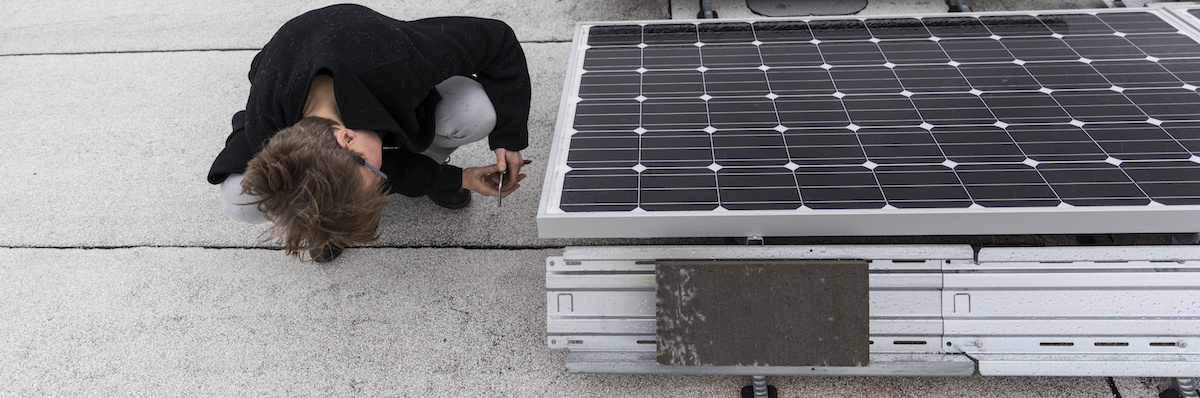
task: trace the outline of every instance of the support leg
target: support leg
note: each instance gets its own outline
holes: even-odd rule
[[[700,10],[696,18],[703,19],[708,19],[717,18],[717,12],[713,9],[712,5],[711,0],[699,0]]]
[[[768,392],[767,384],[764,376],[752,376],[753,389],[755,398],[767,398]]]
[[[965,0],[946,0],[950,12],[972,12],[970,8],[966,3]]]
[[[752,385],[743,387],[741,391],[741,398],[778,398],[778,393],[776,387],[767,384],[765,376],[752,376]]]
[[[1180,398],[1195,398],[1200,397],[1194,384],[1192,378],[1175,378],[1174,383],[1175,388]]]

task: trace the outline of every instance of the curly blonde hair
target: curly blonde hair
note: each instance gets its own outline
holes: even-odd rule
[[[258,196],[259,200],[253,202],[272,224],[261,237],[264,242],[273,241],[282,247],[286,254],[299,258],[299,253],[331,245],[339,248],[379,240],[378,228],[382,212],[388,203],[384,186],[367,186],[361,177],[358,159],[361,155],[339,145],[332,131],[337,122],[320,117],[308,117],[278,132],[248,164],[241,184],[243,193]]]

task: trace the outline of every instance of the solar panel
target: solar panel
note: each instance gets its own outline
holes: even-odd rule
[[[1164,11],[1093,11],[1035,14],[983,14],[839,19],[662,21],[580,24],[576,38],[539,217],[539,229],[544,237],[690,236],[1182,232],[1200,229],[1200,74],[1200,47],[1195,34]]]

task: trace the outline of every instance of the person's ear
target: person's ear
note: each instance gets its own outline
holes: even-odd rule
[[[352,141],[356,138],[353,130],[337,127],[333,127],[333,133],[339,145],[343,147],[349,147]]]

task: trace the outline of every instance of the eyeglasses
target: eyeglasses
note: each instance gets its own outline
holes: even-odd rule
[[[355,157],[359,163],[366,167],[373,172],[381,177],[383,181],[387,181],[388,177],[387,175],[368,163],[362,158],[359,156],[355,156]]]

